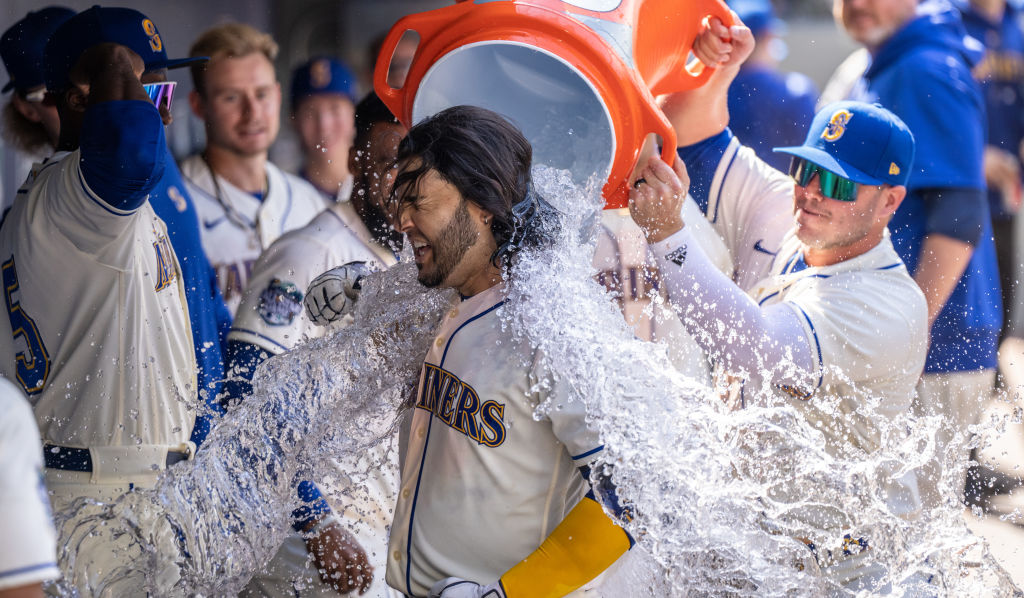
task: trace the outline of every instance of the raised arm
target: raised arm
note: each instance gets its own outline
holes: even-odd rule
[[[66,95],[69,110],[84,110],[80,141],[81,155],[80,164],[82,175],[90,190],[104,202],[121,211],[129,212],[139,208],[163,176],[166,155],[163,124],[160,115],[145,92],[139,78],[144,68],[141,58],[126,47],[105,42],[86,50],[70,74],[71,88]]]
[[[631,192],[630,211],[633,218],[643,231],[658,261],[658,269],[666,284],[670,302],[689,332],[703,349],[731,374],[768,372],[767,379],[773,384],[791,386],[798,389],[812,388],[820,373],[813,358],[811,345],[795,312],[783,304],[762,307],[712,265],[689,233],[680,215],[679,204],[685,196],[688,181],[685,169],[677,160],[675,171],[654,157],[642,174],[647,182]]]
[[[659,104],[676,132],[677,145],[681,147],[691,145],[721,133],[728,126],[729,118],[727,99],[729,86],[739,71],[740,65],[747,59],[754,48],[754,39],[751,30],[737,20],[737,25],[727,28],[717,19],[711,19],[707,26],[694,43],[693,52],[702,62],[716,68],[705,84],[698,88],[659,97]]]

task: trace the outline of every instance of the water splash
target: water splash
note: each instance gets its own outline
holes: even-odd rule
[[[539,351],[552,375],[572,389],[572,398],[586,402],[591,423],[599,430],[606,448],[602,462],[637,515],[627,526],[639,544],[626,563],[605,585],[605,596],[817,596],[842,592],[815,571],[819,567],[804,540],[823,550],[841,551],[844,533],[870,539],[870,558],[889,565],[884,577],[895,595],[1015,595],[1015,588],[978,539],[968,532],[958,511],[940,505],[919,513],[894,514],[883,493],[894,481],[922,464],[934,451],[931,441],[939,421],[901,416],[882,429],[878,451],[834,455],[824,449],[823,434],[790,406],[729,411],[712,389],[675,371],[663,345],[636,340],[590,267],[600,203],[597,195],[576,189],[566,173],[538,167],[535,186],[566,215],[554,248],[524,251],[509,270],[508,299],[498,313],[511,340]],[[254,393],[217,426],[195,460],[166,472],[155,489],[131,493],[108,505],[84,500],[56,517],[65,546],[60,556],[65,595],[128,595],[143,589],[160,596],[234,594],[270,557],[287,531],[295,481],[329,476],[324,456],[354,455],[389,437],[415,386],[422,360],[452,293],[424,289],[415,281],[415,267],[407,263],[365,279],[353,326],[267,361],[254,376]],[[78,556],[78,549],[114,536],[121,567],[100,571]],[[536,405],[537,418],[563,406],[547,402]],[[368,472],[352,471],[348,478],[357,486]]]

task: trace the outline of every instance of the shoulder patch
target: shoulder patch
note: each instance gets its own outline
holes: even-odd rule
[[[272,326],[282,326],[289,325],[302,310],[303,300],[303,294],[294,283],[274,278],[261,294],[258,307],[258,313],[265,322]]]

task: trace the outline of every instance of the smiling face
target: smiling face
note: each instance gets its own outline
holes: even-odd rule
[[[817,174],[805,188],[794,183],[794,216],[796,224],[796,235],[805,247],[805,258],[808,264],[814,266],[827,265],[855,257],[871,249],[880,242],[889,220],[902,200],[905,193],[905,187],[859,185],[856,201],[845,202],[823,197]]]
[[[397,222],[399,230],[407,235],[413,247],[420,283],[428,287],[457,288],[462,295],[471,296],[492,286],[500,273],[489,259],[497,247],[489,226],[491,215],[463,197],[456,187],[445,181],[435,170],[429,170],[408,186],[415,185],[416,189],[400,189],[400,202]],[[419,162],[417,158],[402,166],[404,170],[418,168]]]
[[[210,61],[204,75],[205,93],[201,95],[196,92],[190,97],[194,111],[205,123],[208,146],[215,146],[240,156],[252,156],[266,152],[277,136],[280,122],[281,92],[271,62],[261,53],[255,52],[239,57],[223,57]]]

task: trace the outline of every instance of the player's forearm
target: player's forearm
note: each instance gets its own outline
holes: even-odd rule
[[[758,305],[709,261],[691,235],[686,229],[660,243],[652,244],[651,248],[657,257],[659,273],[666,286],[671,304],[686,328],[703,350],[732,374],[760,372],[773,383],[805,387],[817,374],[810,345],[796,314],[789,308],[781,304],[763,308]]]
[[[747,59],[754,46],[753,38],[749,29],[741,25],[728,29],[715,19],[698,37],[693,48],[695,55],[713,57],[716,53],[725,52],[717,57],[729,56],[724,61],[717,64],[715,70],[703,85],[692,90],[659,97],[659,104],[676,133],[678,146],[691,145],[722,132],[729,123],[728,102],[728,89],[738,73],[741,64]]]
[[[925,237],[922,244],[919,262],[914,278],[924,294],[927,302],[929,330],[954,290],[965,270],[973,253],[973,246],[963,241],[939,234],[930,234]]]
[[[721,133],[727,127],[729,120],[727,97],[728,88],[735,73],[726,82],[714,77],[704,86],[697,90],[666,95],[659,98],[660,107],[673,127],[677,137],[677,146],[681,147],[691,145]]]
[[[631,542],[626,532],[607,516],[599,503],[590,498],[583,498],[548,537],[539,548],[518,564],[501,576],[500,582],[508,598],[558,598],[578,589],[599,575],[610,566],[630,548]]]
[[[82,175],[90,190],[106,203],[120,210],[129,211],[137,209],[146,199],[162,178],[165,166],[165,141],[162,121],[156,109],[148,99],[144,101],[110,101],[89,106],[83,118],[80,165]]]

